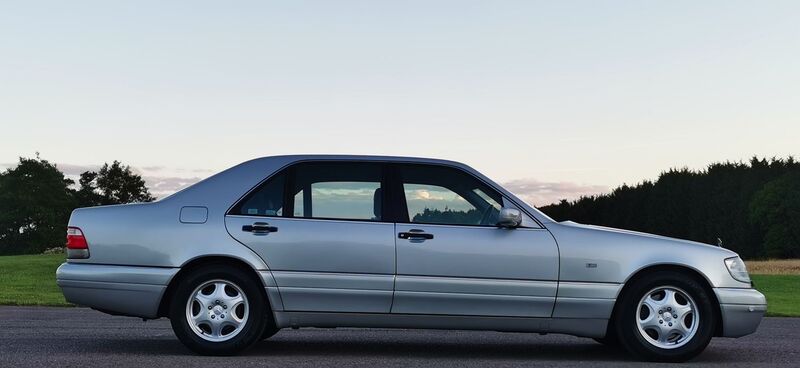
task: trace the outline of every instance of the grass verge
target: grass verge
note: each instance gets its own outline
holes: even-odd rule
[[[0,256],[0,305],[31,305],[54,306],[69,306],[55,282],[55,272],[57,268],[64,260],[64,254],[54,255],[36,255]],[[768,316],[779,316],[800,317],[800,275],[786,275],[782,274],[766,275],[755,274],[751,276],[757,289],[766,295],[768,302]],[[769,268],[769,264],[763,266]]]
[[[800,317],[800,275],[751,275],[755,288],[761,292],[766,296],[768,305],[767,316]]]
[[[66,301],[55,281],[55,272],[59,265],[64,262],[65,256],[61,253],[51,255],[34,255],[0,256],[0,305],[33,305],[56,306],[71,306]]]

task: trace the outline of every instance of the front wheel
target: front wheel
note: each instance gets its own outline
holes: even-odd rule
[[[669,271],[661,271],[643,276],[635,281],[623,295],[616,315],[614,319],[616,333],[620,342],[627,351],[644,360],[667,362],[681,362],[693,358],[702,352],[711,340],[715,326],[714,303],[707,291],[696,279],[680,273]]]
[[[267,325],[266,300],[255,279],[240,270],[224,265],[210,265],[191,271],[181,279],[172,297],[170,311],[170,319],[174,332],[181,342],[196,353],[206,355],[231,355],[247,348],[260,340]]]

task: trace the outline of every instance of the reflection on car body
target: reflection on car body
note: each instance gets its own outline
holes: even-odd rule
[[[179,340],[200,354],[233,354],[286,327],[373,327],[471,329],[574,334],[621,346],[642,360],[683,361],[701,353],[713,336],[739,337],[755,331],[767,306],[763,295],[752,288],[743,262],[731,251],[718,247],[653,235],[566,222],[556,222],[468,166],[450,161],[402,157],[302,155],[267,157],[242,163],[155,203],[77,209],[69,222],[68,259],[57,271],[57,280],[68,301],[110,313],[148,318],[168,317]]]

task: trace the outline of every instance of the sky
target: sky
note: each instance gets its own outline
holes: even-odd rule
[[[19,157],[39,154],[72,175],[116,159],[137,169],[159,197],[245,160],[269,155],[307,153],[377,154],[442,158],[465,162],[537,205],[604,192],[624,183],[636,184],[674,166],[701,169],[711,162],[747,160],[750,156],[798,156],[800,146],[800,1],[303,1],[0,1],[0,168],[12,167]]]

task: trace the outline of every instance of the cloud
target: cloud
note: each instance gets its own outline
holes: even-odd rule
[[[67,176],[69,177],[73,176],[77,177],[82,173],[86,171],[96,171],[100,169],[101,165],[80,165],[64,163],[55,163],[56,167]],[[13,163],[0,163],[0,170],[15,168],[20,162],[15,162]]]
[[[78,176],[84,172],[89,171],[98,171],[101,167],[101,165],[80,165],[61,163],[59,163],[55,166],[67,176]]]
[[[158,198],[162,198],[202,180],[204,178],[198,177],[188,177],[162,176],[142,176],[150,193]]]
[[[165,169],[167,169],[163,166],[144,166],[140,168],[144,171],[161,171]]]
[[[208,173],[212,170],[204,169],[173,169],[162,166],[153,166],[133,167],[130,168],[136,173],[142,176],[150,193],[158,198],[162,198],[193,184],[205,178],[196,175],[198,174]],[[56,163],[57,168],[68,178],[72,179],[76,182],[75,187],[77,187],[77,181],[81,173],[88,171],[98,171],[102,165],[87,165],[64,163]],[[3,170],[16,167],[19,163],[0,163],[0,170]],[[176,176],[181,173],[191,173],[186,177]],[[168,175],[160,175],[163,173]]]
[[[611,188],[601,185],[590,185],[571,182],[547,182],[529,178],[508,181],[502,185],[510,191],[529,203],[536,206],[542,206],[557,202],[562,199],[573,200],[585,195],[595,195],[609,192]],[[189,169],[169,168],[162,166],[144,166],[131,168],[142,176],[151,194],[159,198],[164,197],[200,181],[207,176],[202,174],[212,173],[211,169]],[[65,163],[58,163],[57,166],[66,176],[76,180],[81,173],[87,171],[98,171],[101,165],[81,165]],[[418,192],[414,195],[419,199],[428,195],[429,199],[444,199],[429,192],[425,193]],[[0,163],[0,169],[16,167],[17,163]],[[183,173],[190,174],[186,176],[177,176]]]
[[[137,174],[142,176],[150,193],[158,198],[162,198],[193,184],[203,179],[202,177],[194,176],[183,177],[174,175],[184,172],[194,172],[194,170],[176,169],[172,169],[162,166],[147,166],[137,167],[131,166],[132,171]],[[80,165],[64,163],[58,163],[57,166],[67,177],[77,181],[78,176],[85,171],[98,171],[102,165]]]
[[[589,185],[570,182],[546,182],[535,179],[518,179],[507,182],[502,186],[529,203],[536,206],[542,206],[557,202],[562,199],[573,200],[585,195],[594,195],[609,192],[611,188],[601,185]]]

